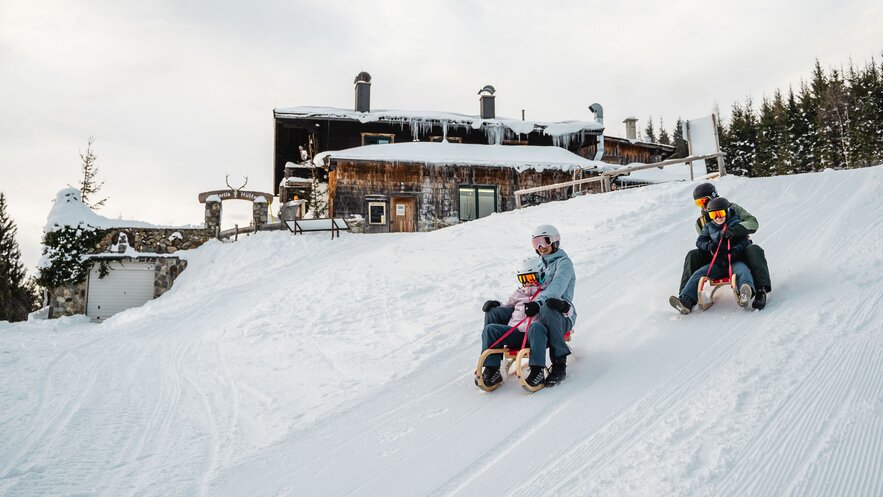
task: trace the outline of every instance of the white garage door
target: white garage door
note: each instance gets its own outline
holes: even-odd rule
[[[99,278],[99,265],[95,264],[89,274],[87,297],[86,314],[94,320],[101,321],[117,313],[130,308],[140,306],[153,298],[154,291],[155,269],[155,264],[134,261],[122,262],[115,261],[108,264],[112,270],[103,278]]]

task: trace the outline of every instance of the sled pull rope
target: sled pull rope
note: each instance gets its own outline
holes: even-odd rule
[[[490,349],[495,348],[497,344],[498,344],[502,341],[515,330],[526,320],[530,318],[525,317],[508,330],[507,332],[491,345],[487,348]],[[537,291],[534,294],[528,302],[532,302],[539,294],[542,290],[542,287],[538,287]],[[528,330],[530,325],[530,321],[528,321]],[[525,343],[526,341],[527,333],[525,333]]]
[[[716,249],[706,274],[706,278],[708,278],[711,270],[718,255],[720,249],[724,240],[722,235],[717,248]],[[725,224],[721,232],[721,236],[726,230],[727,226]],[[729,240],[728,242],[728,252],[729,250]],[[730,268],[730,273],[732,271]]]

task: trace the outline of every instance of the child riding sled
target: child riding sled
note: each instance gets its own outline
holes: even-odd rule
[[[750,243],[749,237],[732,228],[741,222],[727,198],[717,197],[707,203],[707,213],[712,222],[705,224],[696,242],[697,248],[711,255],[712,262],[701,267],[693,273],[679,295],[670,297],[670,304],[682,314],[689,314],[698,301],[698,283],[703,276],[713,279],[723,278],[731,274],[735,275],[738,291],[739,305],[745,307],[754,295],[755,289],[753,277],[747,265],[743,262],[744,252]]]

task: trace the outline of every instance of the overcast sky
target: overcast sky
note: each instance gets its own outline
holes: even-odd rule
[[[542,120],[591,120],[590,103],[603,104],[608,134],[623,136],[625,117],[663,118],[670,131],[676,119],[706,116],[717,103],[725,118],[732,103],[749,95],[756,99],[808,76],[817,57],[825,67],[879,60],[883,44],[883,3],[878,0],[725,1],[499,1],[385,1],[381,2],[184,0],[169,1],[1,0],[0,5],[0,191],[6,192],[26,265],[31,269],[39,259],[41,230],[56,193],[69,184],[77,187],[80,174],[79,153],[92,135],[107,203],[100,215],[175,225],[202,223],[204,214],[196,194],[223,187],[226,173],[234,185],[248,175],[248,189],[272,191],[273,108],[300,105],[353,107],[353,77],[364,69],[372,75],[372,108],[447,111],[478,115],[478,90],[487,83],[497,87],[497,115]],[[225,227],[235,220],[247,224],[250,203],[225,202]]]

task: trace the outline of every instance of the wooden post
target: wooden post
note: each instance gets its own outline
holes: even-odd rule
[[[682,134],[687,137],[688,151],[688,156],[692,156],[692,152],[691,139],[689,133],[689,121],[685,120],[682,124],[683,129]],[[690,180],[693,181],[694,179],[693,168],[693,164],[690,160],[687,164],[690,170]]]
[[[717,152],[721,152],[718,133],[718,124],[717,115],[713,113],[712,116],[712,120],[714,128],[714,133],[716,149]],[[720,155],[717,157],[717,161],[719,169],[719,173],[721,177],[726,176],[726,171],[723,157],[724,156]]]

